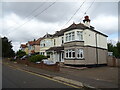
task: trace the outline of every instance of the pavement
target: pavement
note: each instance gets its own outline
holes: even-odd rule
[[[61,67],[60,72],[56,72],[44,70],[36,68],[30,67],[26,65],[18,64],[15,62],[14,63],[7,60],[8,61],[3,62],[6,64],[9,64],[17,68],[20,68],[27,71],[39,74],[40,75],[46,76],[54,79],[57,80],[68,83],[81,87],[94,88],[118,88],[118,68],[112,67],[106,67],[108,66],[104,67],[90,68],[80,68],[82,69],[67,67]]]

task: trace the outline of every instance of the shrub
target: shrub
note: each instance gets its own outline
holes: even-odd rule
[[[44,59],[47,59],[47,57],[43,55],[36,55],[29,57],[29,59],[30,62],[35,62],[40,61]]]
[[[18,56],[20,58],[24,56],[25,54],[26,56],[26,52],[25,52],[21,50],[19,50],[18,52],[17,50],[16,56]]]

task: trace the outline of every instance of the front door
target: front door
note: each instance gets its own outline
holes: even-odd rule
[[[62,51],[59,55],[59,58],[60,62],[64,62],[64,53]]]

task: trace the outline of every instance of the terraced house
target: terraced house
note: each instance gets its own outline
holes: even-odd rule
[[[40,43],[40,54],[44,54],[45,55],[49,54],[50,56],[50,58],[48,59],[58,62],[64,62],[64,64],[79,65],[87,65],[102,64],[106,64],[107,62],[107,35],[104,34],[95,29],[94,27],[90,25],[90,20],[88,16],[85,16],[83,23],[79,23],[77,24],[73,23],[73,24],[66,28],[56,32],[56,33],[52,35],[48,34],[44,36]]]

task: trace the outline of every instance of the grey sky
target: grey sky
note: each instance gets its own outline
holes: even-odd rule
[[[51,4],[53,2],[4,2],[3,4],[2,2],[3,18],[3,26],[2,33],[0,33],[0,35],[5,36],[7,36],[13,42],[14,48],[15,51],[19,49],[20,43],[24,43],[28,41],[29,40],[37,39],[37,38],[41,37],[47,33],[47,32],[52,34],[59,30],[68,26],[73,23],[73,20],[76,23],[82,22],[83,18],[82,18],[81,22],[80,20],[84,13],[91,4],[93,2],[85,2],[81,8],[78,12],[66,26],[63,25],[70,19],[70,18],[73,14],[79,7],[82,3],[83,2],[57,2],[43,13],[36,17],[33,16],[37,15],[43,10]],[[91,20],[91,25],[95,27],[95,29],[108,35],[108,40],[112,40],[117,41],[118,36],[118,3],[116,2],[95,2],[89,10],[88,9],[87,15],[89,15]],[[37,11],[31,14],[31,12],[37,8],[40,7]],[[1,16],[0,19],[1,20],[2,20]],[[25,17],[30,16],[27,18]],[[34,18],[31,20],[29,19]]]

